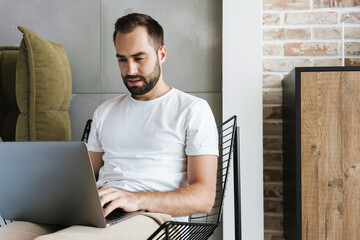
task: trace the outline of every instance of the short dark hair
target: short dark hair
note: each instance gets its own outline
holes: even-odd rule
[[[118,19],[115,24],[115,29],[113,35],[113,40],[115,45],[116,36],[118,32],[123,33],[129,33],[133,31],[136,27],[141,26],[145,27],[147,30],[149,36],[152,41],[152,44],[156,52],[160,47],[164,46],[164,34],[163,29],[159,23],[151,17],[149,15],[138,13],[132,13]]]

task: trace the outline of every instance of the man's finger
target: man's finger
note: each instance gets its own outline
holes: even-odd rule
[[[101,200],[101,205],[104,206],[105,204],[110,202],[114,200],[119,197],[119,193],[115,191],[106,191],[108,192],[103,192],[100,194],[99,192],[100,202]]]
[[[120,191],[119,190],[114,188],[102,188],[98,190],[99,195],[100,197],[104,195],[109,194],[116,192]]]
[[[118,205],[117,207],[118,201],[113,201],[109,203],[105,209],[104,207],[104,214],[105,218],[107,216],[113,211],[118,208],[120,207]]]
[[[117,189],[106,187],[100,187],[102,188],[98,189],[99,194],[105,194],[109,192],[115,191]]]

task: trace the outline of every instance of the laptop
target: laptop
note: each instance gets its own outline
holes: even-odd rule
[[[7,219],[68,226],[73,225],[81,225],[99,227],[103,228],[118,222],[139,214],[145,211],[139,211],[127,213],[119,209],[115,210],[104,219],[103,210],[100,201],[93,171],[87,148],[85,142],[0,142],[0,214],[3,218]]]

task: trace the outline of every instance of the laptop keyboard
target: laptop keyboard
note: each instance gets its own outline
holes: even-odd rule
[[[106,215],[106,220],[109,221],[111,221],[119,218],[127,214],[126,212],[121,209],[118,208],[114,210],[107,216]]]

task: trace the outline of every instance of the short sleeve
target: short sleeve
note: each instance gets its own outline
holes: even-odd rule
[[[104,152],[104,151],[99,140],[99,130],[98,132],[99,127],[98,122],[99,122],[98,117],[98,111],[97,109],[94,113],[91,126],[91,130],[89,136],[87,147],[89,151],[98,152]]]
[[[192,108],[187,121],[186,132],[186,144],[185,151],[188,156],[203,155],[214,155],[218,156],[218,134],[216,125],[214,117],[212,112],[208,104],[205,100],[201,100],[195,104]]]

